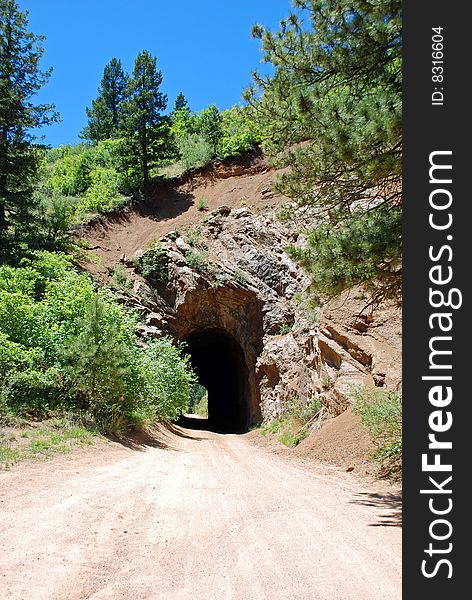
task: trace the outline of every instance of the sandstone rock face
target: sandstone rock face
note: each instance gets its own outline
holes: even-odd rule
[[[261,420],[269,421],[282,412],[285,404],[295,397],[305,402],[316,396],[336,414],[348,407],[352,385],[377,385],[391,389],[399,388],[401,377],[401,338],[396,332],[401,328],[399,314],[391,307],[384,313],[358,317],[362,303],[339,299],[330,303],[320,314],[316,323],[303,307],[301,299],[309,283],[308,278],[284,251],[289,244],[303,243],[303,238],[279,222],[273,214],[255,214],[246,207],[231,210],[228,206],[221,206],[192,229],[167,235],[161,241],[168,257],[168,281],[152,286],[134,273],[134,288],[127,298],[144,316],[139,332],[145,339],[169,334],[183,342],[197,332],[223,332],[241,347],[245,362],[247,425]]]

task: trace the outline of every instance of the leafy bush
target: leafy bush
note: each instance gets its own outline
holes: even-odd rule
[[[375,444],[374,458],[384,462],[387,470],[390,474],[398,473],[401,468],[402,448],[402,398],[400,393],[389,392],[376,388],[364,386],[354,392],[353,411],[359,415],[362,422],[368,430]]]
[[[154,283],[166,283],[168,279],[168,257],[167,252],[160,242],[156,241],[150,245],[148,249],[143,254],[136,262],[136,267],[139,273],[145,278]]]
[[[249,151],[259,144],[261,139],[260,127],[256,120],[252,117],[248,107],[235,106],[230,109],[222,112],[222,128],[221,153],[223,158],[240,155]]]
[[[111,283],[113,287],[124,290],[129,290],[132,288],[133,284],[132,280],[129,275],[126,269],[123,265],[117,265],[114,269],[111,276]]]
[[[67,206],[67,225],[80,223],[86,220],[89,214],[104,213],[117,209],[129,200],[124,194],[134,185],[122,163],[122,141],[118,139],[102,140],[96,145],[81,144],[74,146],[63,146],[51,150],[47,153],[44,166],[42,170],[45,201],[42,208],[43,220],[57,222],[64,228],[64,210]],[[56,201],[58,197],[70,198],[61,205]]]
[[[184,255],[186,260],[189,267],[195,270],[201,274],[205,274],[209,272],[209,266],[208,261],[205,255],[202,251],[194,249],[190,249],[185,251]]]
[[[177,141],[179,152],[181,157],[180,160],[185,170],[193,168],[201,167],[211,162],[213,158],[213,150],[211,145],[202,135],[195,133],[190,133]]]
[[[0,418],[18,414],[43,418],[53,410],[60,409],[85,414],[104,429],[114,430],[156,419],[174,419],[187,408],[190,387],[194,380],[188,361],[169,339],[157,340],[144,348],[137,345],[136,331],[137,315],[118,304],[107,290],[100,291],[88,277],[75,271],[67,257],[56,253],[38,252],[22,262],[23,266],[16,268],[0,266]]]
[[[38,238],[44,240],[45,247],[57,247],[64,244],[67,240],[68,236],[76,221],[75,217],[77,210],[77,199],[71,196],[65,196],[54,190],[46,190],[41,194],[41,198],[38,206],[36,224],[36,234]]]
[[[261,432],[264,436],[268,433],[277,434],[279,441],[289,447],[296,447],[308,434],[311,426],[317,418],[320,421],[323,416],[323,408],[318,398],[313,398],[304,404],[298,397],[294,396],[284,407],[282,413],[274,420],[262,426]]]

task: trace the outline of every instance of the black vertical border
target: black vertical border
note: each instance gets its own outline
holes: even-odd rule
[[[466,580],[467,572],[472,572],[471,551],[472,532],[470,510],[472,506],[469,476],[472,471],[471,393],[472,383],[472,362],[468,356],[472,331],[469,295],[467,291],[472,269],[472,186],[469,181],[472,176],[472,103],[469,97],[472,78],[472,34],[471,3],[457,0],[422,2],[418,0],[406,0],[403,4],[404,61],[403,66],[404,98],[404,344],[404,519],[403,542],[403,599],[462,599],[472,594]],[[427,373],[429,361],[429,339],[433,335],[427,319],[433,311],[428,302],[430,261],[428,255],[430,245],[439,247],[444,243],[451,243],[452,250],[453,285],[463,292],[463,306],[453,311],[452,348],[453,400],[450,407],[453,415],[452,429],[442,437],[453,441],[453,449],[442,455],[452,460],[452,512],[447,516],[453,527],[451,538],[443,543],[431,540],[428,529],[435,517],[428,509],[428,496],[420,495],[420,489],[429,488],[428,474],[421,471],[421,454],[428,451],[428,416],[433,409],[428,401],[428,391],[432,384],[421,379]],[[432,189],[428,175],[430,153],[438,150],[452,150],[453,206],[452,242],[445,242],[445,232],[434,231],[429,225],[429,195]],[[448,569],[444,564],[434,578],[425,578],[421,571],[422,560],[429,559],[429,570],[435,561],[424,554],[431,541],[440,549],[452,542],[452,553],[434,556],[448,558],[452,564],[452,578],[448,578]],[[444,27],[444,83],[432,83],[432,27]],[[444,87],[444,106],[431,106],[433,86]],[[438,473],[438,479],[444,479],[444,474]]]

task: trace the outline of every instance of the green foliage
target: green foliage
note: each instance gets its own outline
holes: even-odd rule
[[[167,105],[167,96],[159,90],[162,83],[162,73],[157,68],[157,59],[151,55],[149,51],[141,51],[136,58],[133,71],[127,87],[127,98],[122,107],[122,118],[121,133],[124,139],[123,151],[129,169],[133,172],[139,183],[149,184],[151,169],[163,159],[172,156],[169,119],[161,114]]]
[[[172,115],[171,134],[179,141],[186,137],[189,134],[196,133],[198,129],[198,116],[193,114],[187,106],[183,106],[175,111]]]
[[[203,250],[207,250],[207,244],[201,230],[197,228],[188,228],[185,233],[185,241],[191,246],[198,249]]]
[[[353,411],[360,416],[362,422],[368,430],[375,444],[374,458],[383,461],[389,474],[397,474],[401,468],[402,448],[402,399],[401,394],[365,386],[358,389],[354,394]]]
[[[60,357],[70,381],[70,389],[88,400],[87,404],[99,423],[103,425],[112,424],[113,428],[119,429],[122,425],[122,419],[127,415],[124,382],[128,367],[128,349],[125,336],[120,328],[120,322],[115,318],[119,316],[114,306],[106,303],[105,299],[96,294],[86,306],[86,315],[78,321],[78,331],[67,337]]]
[[[221,113],[222,121],[221,156],[224,158],[241,155],[251,150],[261,142],[261,134],[258,123],[251,115],[248,107],[235,106]]]
[[[76,199],[70,196],[64,196],[59,193],[54,191],[50,192],[46,191],[41,197],[36,217],[36,221],[37,235],[38,239],[42,239],[44,244],[47,248],[51,248],[63,246],[68,241],[68,236],[74,224],[74,217],[77,211],[77,203]]]
[[[105,213],[116,209],[129,201],[124,195],[132,183],[127,172],[122,167],[121,149],[123,142],[118,139],[99,141],[95,146],[81,144],[74,146],[61,146],[48,152],[43,166],[42,185],[44,189],[38,217],[40,233],[49,245],[52,237],[59,241],[64,240],[66,232],[74,226],[87,220],[90,215],[98,213]]]
[[[320,421],[323,416],[323,409],[318,398],[312,398],[307,402],[303,403],[299,398],[294,396],[291,400],[284,405],[282,413],[276,418],[269,423],[263,425],[260,432],[264,435],[270,433],[276,435],[281,443],[289,447],[294,447],[300,443],[308,434],[316,418]]]
[[[35,145],[32,130],[47,124],[57,118],[50,105],[33,104],[32,100],[35,95],[48,80],[51,71],[41,71],[39,64],[44,51],[42,45],[43,38],[27,31],[28,22],[26,15],[20,11],[16,0],[0,0],[0,192],[0,247],[5,245],[8,234],[27,230],[31,222],[31,215],[38,203],[33,194],[38,175],[39,157],[38,146]]]
[[[201,167],[209,163],[215,158],[225,158],[242,154],[254,148],[261,140],[258,124],[250,113],[249,108],[236,106],[221,113],[214,104],[196,114],[191,112],[186,104],[172,113],[171,133],[175,140],[178,156],[184,170]]]
[[[122,265],[117,265],[113,270],[111,277],[111,282],[112,286],[120,290],[130,290],[133,286],[133,282],[129,275],[127,269]]]
[[[195,414],[205,418],[208,418],[208,395],[209,394],[205,393],[197,404],[195,408],[194,413]]]
[[[196,411],[199,404],[204,397],[207,393],[207,389],[204,386],[197,382],[192,384],[190,390],[188,406],[188,412],[190,413],[197,414]]]
[[[135,330],[137,319],[135,314],[119,305],[107,291],[99,291],[88,277],[77,272],[66,255],[42,251],[24,259],[20,267],[0,266],[0,418],[13,415],[43,417],[55,410],[69,410],[87,415],[103,428],[114,430],[160,418],[172,419],[187,408],[189,390],[194,377],[180,349],[166,339],[151,343],[145,348],[138,346]]]
[[[167,282],[168,278],[168,261],[169,263],[167,252],[160,242],[156,241],[150,245],[150,246],[136,262],[136,268],[140,274],[151,282],[158,284]]]
[[[148,407],[148,418],[157,416],[162,419],[174,420],[187,410],[191,386],[196,381],[195,376],[191,370],[188,356],[183,355],[183,346],[175,346],[170,338],[162,338],[151,343],[143,351],[138,354],[141,371],[146,377],[141,377],[141,385],[139,389],[139,395],[144,405]],[[133,382],[136,389],[138,382],[138,378],[134,377]]]
[[[204,197],[200,197],[197,199],[196,206],[197,210],[199,211],[203,211],[207,209],[207,203],[205,198]]]
[[[182,92],[180,92],[177,97],[175,103],[173,113],[174,115],[178,112],[185,109],[188,109],[188,102]]]
[[[111,138],[117,137],[121,123],[121,114],[122,104],[126,97],[128,81],[128,76],[124,73],[120,59],[113,58],[105,67],[99,91],[99,95],[96,99],[92,101],[92,107],[86,109],[88,120],[88,124],[82,133],[83,138],[97,142]]]
[[[185,258],[189,267],[195,270],[201,274],[207,274],[209,271],[209,264],[207,259],[203,251],[194,249],[189,249],[184,252]]]
[[[185,170],[201,167],[212,161],[213,153],[210,143],[201,134],[195,133],[190,133],[177,139],[177,144],[180,155],[180,160]]]
[[[213,104],[199,113],[199,131],[210,145],[213,157],[221,157],[221,140],[223,136],[222,121],[221,113],[216,106]]]
[[[398,270],[401,263],[401,247],[398,243],[402,228],[401,212],[385,205],[371,212],[356,212],[342,225],[323,224],[309,232],[307,248],[288,248],[287,253],[301,264],[311,276],[312,287],[317,293],[333,296],[348,288],[360,283],[375,294],[379,292],[384,296],[393,297],[398,293]],[[382,265],[381,288],[379,288],[379,265]]]
[[[292,326],[291,325],[287,323],[283,323],[279,328],[279,335],[285,335],[291,332],[292,328]]]
[[[247,275],[242,271],[238,270],[234,272],[234,277],[237,282],[242,286],[244,287],[248,285],[249,281]]]
[[[275,73],[266,77],[255,75],[255,85],[247,94],[263,134],[263,147],[272,157],[277,166],[290,168],[278,179],[278,189],[301,204],[315,207],[318,221],[325,225],[319,234],[313,233],[314,242],[303,257],[316,284],[329,294],[356,283],[369,282],[377,298],[399,297],[401,290],[400,248],[402,131],[401,98],[401,2],[397,0],[362,1],[296,0],[297,10],[281,23],[281,29],[275,34],[257,25],[253,33],[262,40],[265,61],[274,64]],[[336,256],[338,268],[333,271],[329,262],[332,255]]]

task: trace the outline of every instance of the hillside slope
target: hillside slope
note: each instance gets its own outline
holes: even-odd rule
[[[210,330],[217,330],[236,342],[243,360],[235,359],[231,368],[238,373],[239,384],[245,396],[238,418],[247,425],[277,417],[296,396],[303,404],[318,397],[334,416],[349,408],[351,386],[362,384],[397,390],[401,384],[401,311],[394,303],[364,311],[369,298],[360,290],[352,290],[327,303],[314,323],[298,299],[308,285],[306,274],[284,253],[287,245],[305,243],[297,224],[283,225],[275,217],[276,209],[288,199],[271,191],[276,174],[258,155],[242,159],[211,165],[174,181],[154,186],[147,201],[132,207],[105,223],[95,223],[83,233],[91,249],[86,252],[99,258],[82,264],[101,281],[109,281],[113,268],[120,264],[133,284],[132,289],[120,290],[122,301],[138,309],[143,318],[142,335],[150,338],[168,334],[179,340],[203,342],[195,337],[198,332],[206,332],[207,364],[200,358],[200,367],[212,383],[219,353],[216,338],[210,335]],[[335,419],[304,441],[298,453],[319,458],[322,453],[329,461],[342,466],[356,465],[356,471],[368,458],[370,444],[357,419],[346,415],[337,426]],[[136,270],[134,258],[142,256],[147,244],[159,239],[168,256],[168,280],[160,284],[144,280]],[[203,197],[207,210],[197,211],[197,203]]]
[[[175,230],[181,231],[201,222],[205,215],[223,204],[232,208],[247,206],[256,212],[272,211],[288,198],[276,194],[271,190],[276,174],[257,153],[243,157],[219,162],[189,172],[177,179],[166,182],[154,184],[148,192],[147,199],[109,218],[104,223],[99,221],[84,229],[82,233],[84,238],[94,252],[100,259],[97,271],[103,272],[117,264],[123,256],[130,257],[150,243]],[[198,211],[197,206],[199,200],[205,204],[205,210]]]

